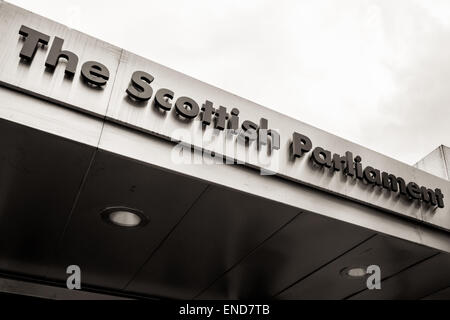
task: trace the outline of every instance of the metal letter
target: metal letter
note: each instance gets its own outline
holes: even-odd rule
[[[258,146],[261,147],[261,145],[267,145],[268,141],[268,136],[271,136],[272,139],[271,144],[271,149],[279,150],[280,148],[280,136],[278,132],[270,129],[268,129],[268,121],[267,119],[261,118],[260,122],[260,126],[258,130]]]
[[[132,76],[130,85],[126,91],[129,96],[138,101],[149,101],[153,94],[153,90],[150,85],[154,81],[154,77],[147,73],[142,71],[135,71]]]
[[[371,184],[375,184],[379,186],[383,185],[382,184],[381,173],[379,170],[375,169],[372,167],[369,166],[365,168],[364,173],[364,177],[368,183],[369,182]]]
[[[434,191],[425,187],[421,187],[422,200],[426,203],[430,203],[432,206],[436,206],[437,204],[437,199],[436,195]]]
[[[437,199],[438,205],[439,208],[443,208],[445,207],[443,199],[444,199],[444,195],[443,195],[441,190],[440,189],[436,189],[435,191]]]
[[[187,119],[193,119],[198,116],[198,115],[200,111],[198,104],[192,99],[188,97],[180,97],[177,101],[175,105],[177,113],[183,117]]]
[[[233,108],[231,112],[231,116],[228,122],[228,129],[231,130],[233,134],[237,134],[238,133],[239,125],[239,116],[240,112],[237,108]]]
[[[48,56],[45,63],[45,66],[51,69],[55,69],[57,65],[60,58],[63,58],[67,60],[67,64],[66,66],[65,73],[72,78],[75,74],[78,63],[78,56],[72,52],[68,51],[62,51],[62,47],[64,42],[64,40],[56,36],[53,42]]]
[[[225,122],[228,118],[227,109],[224,107],[220,106],[219,109],[216,110],[216,116],[217,120],[215,128],[219,130],[224,130],[225,128]]]
[[[94,61],[89,61],[85,63],[84,63],[82,67],[81,73],[84,80],[94,85],[98,86],[102,86],[106,84],[109,79],[110,74],[108,68],[102,64]]]
[[[383,172],[382,175],[382,182],[383,188],[384,188],[393,192],[398,192],[399,187],[398,186],[397,177],[391,174],[389,174],[385,172]]]
[[[257,135],[258,125],[255,123],[251,121],[244,121],[242,125],[242,130],[239,137],[242,139],[246,140],[244,141],[249,141],[251,142],[256,140],[257,139]]]
[[[174,92],[168,89],[162,89],[158,90],[155,96],[155,98],[156,106],[165,111],[170,111],[173,105],[169,102],[174,98]]]
[[[313,144],[312,146],[312,141],[306,136],[300,134],[294,131],[293,135],[292,148],[293,156],[297,158],[302,157],[304,153],[310,152],[312,150]]]
[[[48,45],[50,38],[48,35],[39,32],[23,25],[22,25],[20,29],[19,34],[26,38],[20,54],[19,53],[20,58],[27,60],[31,62],[35,55],[39,43],[43,45]]]
[[[332,156],[330,151],[325,150],[321,147],[317,147],[313,152],[312,158],[315,163],[321,166],[326,166],[324,167],[331,168],[332,166]]]
[[[203,105],[201,110],[203,111],[201,119],[202,123],[207,126],[211,125],[212,120],[212,116],[215,111],[213,107],[213,103],[212,102],[207,100]]]
[[[421,191],[419,187],[416,183],[412,182],[410,182],[407,186],[407,191],[409,196],[410,196],[414,199],[421,199]]]

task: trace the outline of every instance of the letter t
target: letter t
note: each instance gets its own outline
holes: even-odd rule
[[[20,30],[19,34],[26,38],[22,49],[20,53],[20,57],[27,60],[31,62],[32,61],[37,50],[38,44],[40,43],[44,45],[48,45],[50,38],[48,35],[39,32],[23,25]]]

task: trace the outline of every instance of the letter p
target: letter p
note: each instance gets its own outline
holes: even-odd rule
[[[303,154],[308,152],[312,150],[312,144],[311,140],[307,137],[296,132],[294,132],[293,136],[292,149],[293,155],[295,158],[299,158],[303,156]]]

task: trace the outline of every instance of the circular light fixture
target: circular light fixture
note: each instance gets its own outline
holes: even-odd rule
[[[366,268],[364,267],[348,267],[346,268],[345,268],[340,272],[342,276],[355,279],[356,278],[362,278],[366,276],[367,275]]]
[[[142,227],[146,225],[150,220],[144,215],[144,213],[138,210],[124,207],[111,207],[106,209],[102,211],[101,215],[104,221],[119,227],[128,228],[133,228]]]

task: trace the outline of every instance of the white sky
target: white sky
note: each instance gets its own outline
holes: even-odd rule
[[[204,1],[190,0],[131,0],[123,1],[99,0],[8,0],[13,3],[211,84],[399,160],[413,164],[443,143],[450,146],[450,0],[388,0],[384,1],[356,0],[291,1],[273,0]]]

